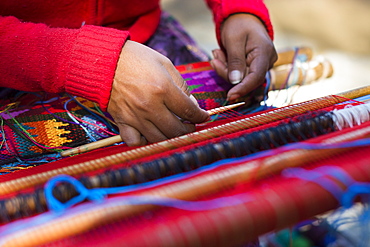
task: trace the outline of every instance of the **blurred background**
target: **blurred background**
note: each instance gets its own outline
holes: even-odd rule
[[[316,56],[322,55],[331,62],[334,68],[334,73],[331,78],[325,79],[311,85],[302,86],[298,90],[294,90],[293,102],[299,102],[314,98],[337,93],[363,86],[370,85],[370,0],[278,0],[264,0],[269,9],[275,33],[275,38],[274,42],[277,50],[298,46],[307,46],[312,48]],[[162,0],[163,8],[177,18],[204,50],[211,54],[212,50],[218,47],[215,35],[211,14],[203,0]]]

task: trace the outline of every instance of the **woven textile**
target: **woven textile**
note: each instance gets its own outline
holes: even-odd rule
[[[229,89],[231,89],[232,85],[219,76],[217,74],[212,68],[209,62],[200,62],[177,66],[177,68],[187,83],[192,94],[197,100],[201,108],[207,110],[219,107],[227,104],[227,93]],[[238,99],[238,102],[244,101],[247,104],[238,112],[245,114],[255,110],[260,106],[260,102],[267,96],[266,83],[264,83],[256,89],[245,96]],[[263,108],[258,110],[264,110]]]
[[[106,128],[104,123],[90,112],[86,110],[71,99],[71,97],[51,94],[40,95],[23,93],[19,93],[16,98],[12,97],[1,102],[0,114],[2,126],[2,132],[0,138],[0,164],[2,167],[1,172],[11,171],[13,169],[35,165],[59,159],[58,152],[65,149],[82,145],[95,140],[107,137],[106,133],[97,130],[95,126],[101,126],[101,128]],[[71,116],[81,119],[87,123],[91,123],[91,126],[75,123]],[[81,99],[86,106],[94,107],[93,103]]]

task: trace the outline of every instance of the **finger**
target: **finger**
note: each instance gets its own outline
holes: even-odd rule
[[[168,67],[168,72],[172,78],[173,80],[176,84],[185,94],[189,96],[192,101],[197,105],[199,106],[199,105],[195,97],[192,95],[191,94],[189,87],[187,83],[183,78],[179,72],[175,69],[175,72],[171,66],[169,69]]]
[[[207,121],[209,118],[209,114],[205,110],[201,109],[198,105],[194,103],[192,99],[186,95],[186,94],[173,84],[169,85],[174,85],[168,88],[168,97],[164,98],[164,102],[168,110],[183,119],[193,123],[201,123]]]
[[[192,95],[190,95],[189,97],[199,108],[199,104],[196,98]]]
[[[226,57],[223,51],[219,49],[215,49],[212,51],[214,59],[211,60],[210,63],[212,67],[216,72],[217,74],[227,81],[229,81],[228,77],[227,68],[227,64]]]
[[[250,64],[249,71],[248,75],[237,85],[230,89],[227,96],[228,100],[232,101],[240,97],[245,95],[250,92],[256,88],[264,82],[266,73],[267,73],[269,62],[267,59],[262,56],[258,56],[252,60]]]
[[[167,64],[164,64],[174,83],[169,85],[168,92],[168,97],[165,98],[165,103],[168,109],[169,110],[181,118],[189,121],[193,123],[200,123],[204,122],[209,119],[209,114],[205,111],[200,108],[199,107],[198,103],[194,97],[190,95],[190,91],[186,82],[181,75],[171,63],[171,67]]]
[[[163,63],[163,65],[175,84],[187,95],[189,96],[191,95],[190,92],[188,85],[181,75],[179,71],[174,67],[172,63],[168,60],[167,62]]]
[[[216,59],[220,61],[226,66],[227,66],[227,61],[225,53],[220,49],[214,49],[212,52],[213,55],[215,59]]]
[[[169,121],[165,121],[166,117],[162,117],[167,114],[163,114],[158,111],[160,117],[155,116],[146,120],[143,120],[139,123],[134,123],[135,128],[129,125],[125,125],[125,131],[127,128],[130,132],[126,133],[131,135],[126,138],[133,144],[133,140],[128,138],[132,136],[137,143],[138,138],[138,134],[143,135],[148,142],[153,143],[166,140],[166,139],[174,137],[182,134],[189,133],[184,128],[176,132],[172,130],[177,128],[170,125],[178,125],[182,127],[183,124],[177,119],[178,123]],[[175,118],[177,118],[173,114],[166,110],[168,115],[170,115]]]
[[[148,115],[147,119],[143,119],[139,122],[134,122],[135,130],[140,133],[145,137],[148,142],[153,143],[166,140],[166,139],[175,137],[179,136],[195,131],[195,124],[185,124],[175,115],[163,104],[155,108],[153,106],[152,112],[156,113]],[[189,97],[185,96],[187,99],[191,100]]]
[[[219,76],[221,76],[224,80],[228,81],[228,69],[226,65],[221,61],[217,59],[214,59],[210,61],[212,67],[216,72]]]
[[[233,42],[228,41],[225,45],[225,47],[227,51],[227,57],[228,77],[229,81],[233,84],[238,84],[242,80],[245,75],[246,69],[246,40],[242,38],[238,38],[240,39],[233,40]]]
[[[195,126],[194,124],[190,124],[184,123],[175,115],[165,107],[160,115],[160,117],[157,117],[152,120],[152,123],[159,128],[159,129],[167,138],[171,138],[180,136],[195,131]]]
[[[128,125],[124,124],[117,124],[119,129],[120,135],[123,141],[129,146],[141,146],[146,144],[147,142],[145,138],[141,135],[139,131],[132,127]]]

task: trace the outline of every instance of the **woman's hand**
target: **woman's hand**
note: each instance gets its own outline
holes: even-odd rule
[[[219,49],[213,51],[214,58],[211,63],[216,72],[225,79],[236,85],[229,91],[227,97],[230,102],[240,97],[245,95],[263,83],[267,72],[273,65],[277,58],[277,54],[272,41],[269,36],[263,23],[256,17],[251,14],[234,14],[226,19],[221,28],[221,41],[227,54]]]
[[[113,117],[119,128],[120,134],[123,140],[130,146],[144,145],[147,141],[152,142],[156,142],[189,133],[195,130],[195,125],[181,121],[182,119],[192,123],[201,123],[205,121],[209,118],[209,114],[205,111],[199,108],[194,98],[190,97],[186,83],[170,61],[165,57],[157,52],[141,44],[128,40],[122,50],[117,66],[110,99],[108,106],[108,111]]]

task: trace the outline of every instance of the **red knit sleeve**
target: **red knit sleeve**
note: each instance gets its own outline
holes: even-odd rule
[[[64,92],[83,97],[98,103],[103,109],[107,107],[116,66],[121,50],[128,36],[128,32],[121,31],[114,29],[95,26],[84,26],[79,29],[51,28],[43,24],[23,23],[13,17],[0,17],[0,86],[26,91],[42,91],[56,93]]]
[[[263,1],[264,0],[242,0],[244,1],[238,0],[205,0],[213,13],[214,19],[216,26],[216,33],[217,39],[221,47],[220,28],[223,21],[228,17],[233,14],[238,13],[246,13],[251,14],[259,18],[263,22],[270,37],[272,40],[274,35],[272,26],[268,11]]]

